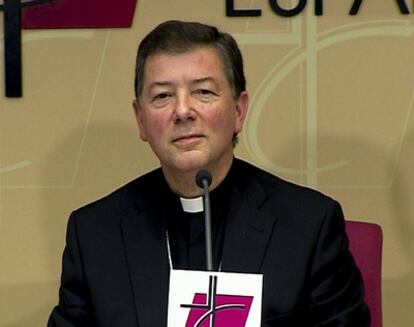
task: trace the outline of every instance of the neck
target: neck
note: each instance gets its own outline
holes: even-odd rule
[[[187,198],[192,198],[197,197],[203,195],[203,190],[196,185],[195,178],[197,173],[200,169],[196,169],[187,171],[175,171],[173,172],[169,169],[162,167],[163,173],[167,182],[169,186],[172,191],[180,196]],[[224,179],[227,175],[229,171],[232,164],[233,158],[221,167],[205,167],[211,173],[212,177],[212,183],[209,188],[210,191],[216,188]]]

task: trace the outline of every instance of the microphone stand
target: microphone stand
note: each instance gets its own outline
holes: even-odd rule
[[[206,170],[200,170],[196,176],[196,182],[199,187],[203,188],[203,202],[204,206],[205,226],[205,233],[206,253],[207,267],[207,271],[213,271],[213,263],[212,244],[211,221],[210,200],[208,187],[211,185],[212,179],[211,174]]]

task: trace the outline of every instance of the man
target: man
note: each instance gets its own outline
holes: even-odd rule
[[[161,167],[135,180],[106,197],[74,212],[69,219],[66,246],[64,253],[59,305],[52,312],[48,326],[97,326],[104,327],[141,326],[166,326],[169,276],[170,269],[205,269],[204,232],[200,205],[202,190],[195,184],[195,175],[202,167],[212,174],[211,193],[214,267],[223,271],[261,273],[264,277],[262,326],[369,326],[369,312],[363,301],[363,288],[360,275],[350,254],[344,230],[344,220],[339,204],[318,192],[288,183],[234,157],[233,149],[246,116],[248,102],[241,54],[233,38],[213,27],[196,23],[169,21],[158,26],[141,41],[137,57],[134,110],[141,139],[149,143],[160,162]]]

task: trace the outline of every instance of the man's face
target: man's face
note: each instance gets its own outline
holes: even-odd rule
[[[223,71],[223,65],[217,51],[210,47],[202,47],[183,53],[158,53],[147,58],[144,70],[144,78],[142,91],[139,101],[134,101],[134,109],[142,140],[148,141],[152,149],[159,159],[164,170],[173,173],[179,171],[192,171],[199,168],[218,169],[225,167],[231,161],[233,154],[233,147],[232,142],[233,134],[241,131],[247,109],[248,99],[247,93],[243,92],[237,100],[233,98],[232,91]]]

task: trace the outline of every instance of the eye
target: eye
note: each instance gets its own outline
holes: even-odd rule
[[[201,99],[203,100],[207,100],[217,96],[217,94],[210,89],[202,88],[195,90],[195,95]]]
[[[212,102],[216,99],[217,95],[215,92],[208,88],[198,88],[200,89],[196,89],[193,93],[193,96],[199,101],[204,103],[208,103]]]
[[[153,100],[155,101],[158,100],[162,100],[166,99],[171,96],[171,94],[166,92],[162,92],[164,93],[160,93],[154,96]]]
[[[157,93],[152,97],[151,101],[152,105],[153,105],[158,108],[162,107],[168,104],[173,94],[169,92],[159,92],[161,93]]]
[[[197,90],[198,93],[202,95],[206,95],[213,94],[213,92],[207,89],[201,89]]]

